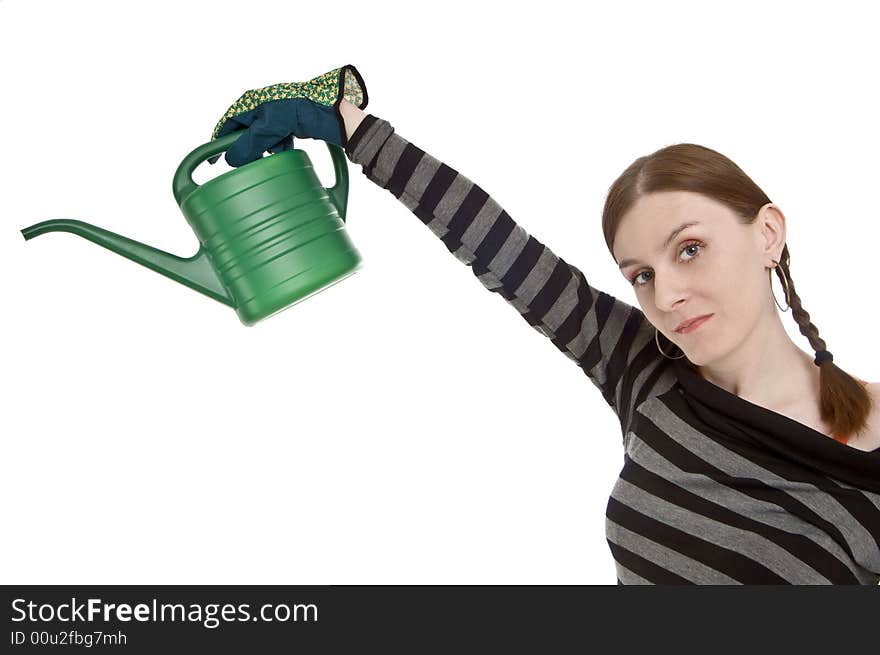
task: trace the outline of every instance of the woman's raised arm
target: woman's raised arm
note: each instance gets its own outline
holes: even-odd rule
[[[631,409],[650,392],[669,360],[662,357],[654,343],[654,330],[641,310],[589,285],[579,268],[570,265],[518,225],[497,202],[475,183],[397,134],[389,122],[350,106],[341,108],[348,136],[345,152],[352,162],[361,166],[366,177],[395,196],[436,234],[454,256],[467,265],[486,288],[504,297],[532,327],[550,339],[555,346],[581,368],[602,393],[606,401],[620,417],[622,430],[628,425]]]

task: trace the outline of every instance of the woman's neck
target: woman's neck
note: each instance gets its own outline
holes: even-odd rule
[[[818,382],[819,368],[812,362],[812,357],[797,347],[787,334],[778,315],[774,312],[751,332],[736,348],[726,355],[697,369],[702,377],[727,391],[763,407],[776,408],[791,406],[798,403],[818,401]],[[805,390],[816,397],[805,397]]]

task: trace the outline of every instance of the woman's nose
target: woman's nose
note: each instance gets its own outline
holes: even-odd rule
[[[685,281],[683,277],[670,273],[664,273],[660,274],[655,274],[654,284],[655,292],[655,302],[659,310],[668,311],[673,311],[682,300],[686,298],[688,293]]]

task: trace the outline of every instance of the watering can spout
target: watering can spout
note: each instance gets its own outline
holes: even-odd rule
[[[84,238],[170,278],[229,306],[235,305],[218,276],[209,259],[206,251],[202,247],[193,257],[185,258],[174,255],[93,225],[75,219],[53,219],[32,225],[21,230],[26,241],[44,233],[59,231],[72,233]]]

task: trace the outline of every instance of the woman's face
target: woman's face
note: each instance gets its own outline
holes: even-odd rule
[[[732,352],[753,333],[760,321],[774,315],[767,268],[773,259],[778,260],[785,241],[785,218],[773,204],[764,205],[753,223],[745,225],[731,209],[703,195],[685,191],[663,191],[642,196],[621,221],[614,239],[613,252],[625,278],[632,283],[639,305],[650,322],[666,337],[681,348],[690,360],[698,366],[706,365]],[[711,318],[689,333],[675,332],[680,322],[711,313]]]

